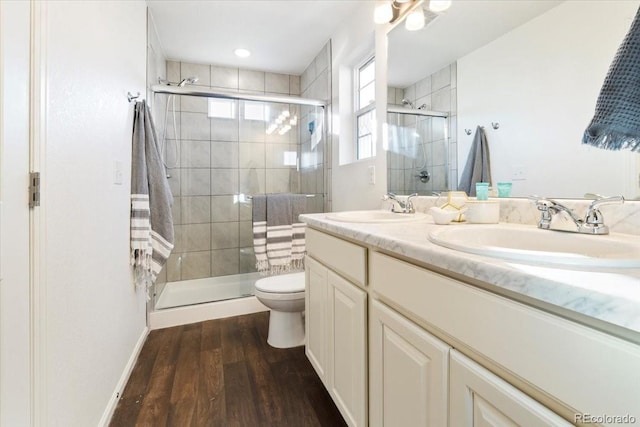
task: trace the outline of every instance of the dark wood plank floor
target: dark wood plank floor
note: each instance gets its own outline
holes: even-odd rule
[[[289,349],[274,349],[266,343],[268,327],[268,312],[259,313],[151,331],[146,341],[110,423],[111,427],[134,426],[248,426],[346,426],[339,412],[304,354],[304,347]]]

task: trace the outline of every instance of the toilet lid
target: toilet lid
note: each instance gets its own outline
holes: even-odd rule
[[[259,279],[255,284],[256,289],[263,292],[280,293],[286,293],[303,292],[305,289],[305,272],[299,272],[301,273],[286,274]]]

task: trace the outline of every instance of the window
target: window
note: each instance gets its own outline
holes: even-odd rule
[[[357,159],[362,159],[375,156],[375,141],[373,137],[375,126],[375,59],[371,57],[356,69],[356,92],[355,96],[356,104],[356,153]]]
[[[220,99],[210,98],[208,104],[208,117],[215,118],[235,119],[235,104],[233,100],[224,99]]]

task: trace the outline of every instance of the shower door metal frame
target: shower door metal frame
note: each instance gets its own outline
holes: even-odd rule
[[[200,97],[241,100],[249,101],[264,102],[279,103],[320,107],[326,109],[327,104],[321,100],[284,95],[280,96],[253,94],[248,94],[219,90],[215,90],[203,88],[198,88],[186,86],[182,87],[167,85],[162,85],[158,84],[151,87],[151,91],[155,94],[166,94],[194,96]]]
[[[192,86],[179,86],[164,84],[157,84],[150,87],[151,93],[156,94],[195,96],[198,97],[224,99],[258,102],[289,104],[316,107],[322,108],[323,122],[323,130],[324,138],[328,137],[327,127],[328,119],[327,103],[321,100],[308,98],[303,98],[298,96],[278,95],[248,94],[229,91]],[[147,314],[148,318],[155,309],[155,295],[147,305]],[[325,186],[323,189],[323,196],[326,198],[327,191]]]

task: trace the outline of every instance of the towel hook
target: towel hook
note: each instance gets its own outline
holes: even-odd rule
[[[472,131],[471,129],[465,128],[464,131],[466,134],[467,135],[471,135]]]
[[[135,95],[130,92],[127,92],[127,96],[128,102],[131,102],[138,99],[140,96],[140,92],[138,91]]]
[[[500,125],[499,122],[491,122],[491,125],[494,130],[495,130],[499,129]]]

